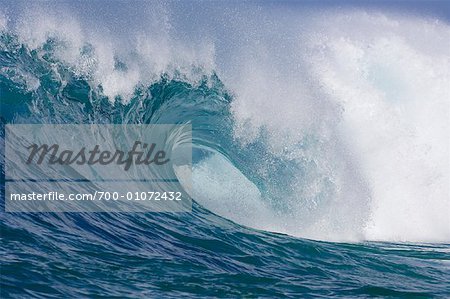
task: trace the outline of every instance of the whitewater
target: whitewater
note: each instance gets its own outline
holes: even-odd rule
[[[349,7],[323,7],[291,8],[271,3],[193,3],[155,2],[124,6],[117,15],[118,4],[64,2],[31,4],[7,2],[0,7],[0,48],[1,124],[9,124],[34,123],[74,123],[193,124],[193,146],[192,185],[183,166],[173,170],[195,203],[191,214],[176,215],[152,214],[17,214],[1,212],[3,236],[2,251],[12,258],[1,262],[8,276],[2,280],[8,296],[20,296],[20,288],[13,287],[21,278],[11,273],[21,266],[10,261],[33,262],[33,256],[24,253],[34,247],[45,249],[61,244],[73,257],[53,256],[34,252],[53,285],[58,285],[72,296],[89,296],[110,285],[112,295],[138,297],[151,289],[158,296],[166,283],[174,286],[186,277],[187,288],[171,293],[173,297],[195,295],[195,288],[209,280],[217,280],[217,292],[230,288],[251,296],[335,295],[340,296],[443,296],[448,295],[450,224],[450,25],[445,17],[398,9]],[[59,281],[55,273],[71,267],[82,259],[83,273],[94,280],[82,291],[66,279]],[[96,283],[105,267],[126,275],[121,266],[130,263],[140,269],[127,281]],[[39,290],[27,285],[30,296],[61,295],[56,286]],[[158,273],[145,288],[137,283],[150,268]],[[354,267],[375,281],[363,279],[343,266],[330,266],[337,263]],[[261,278],[278,285],[272,291],[255,281]],[[170,283],[159,281],[157,276],[168,277],[176,272],[179,277]],[[107,248],[108,257],[95,256],[95,248]],[[238,282],[259,285],[252,291]],[[331,284],[326,290],[317,287],[326,280]],[[173,255],[185,260],[190,266],[174,261]],[[20,248],[24,256],[16,256],[12,248]],[[200,291],[207,296],[218,296],[216,292]],[[97,260],[94,265],[80,251]],[[200,281],[187,279],[194,272]],[[296,281],[302,274],[307,282]],[[37,283],[47,278],[35,276]],[[393,275],[387,282],[383,275]]]

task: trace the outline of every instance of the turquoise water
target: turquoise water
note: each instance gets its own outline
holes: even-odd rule
[[[358,114],[358,105],[338,102],[332,104],[322,99],[293,106],[284,92],[279,92],[280,82],[266,88],[267,81],[256,75],[251,82],[240,76],[237,85],[227,74],[202,61],[197,65],[183,60],[159,65],[142,57],[138,50],[128,55],[106,55],[110,68],[106,67],[98,44],[80,41],[76,28],[63,29],[53,24],[46,29],[38,26],[31,27],[48,34],[26,38],[27,30],[2,30],[0,38],[0,82],[1,140],[3,144],[5,124],[36,123],[104,124],[115,123],[146,124],[193,123],[194,201],[192,213],[4,213],[4,164],[2,160],[1,237],[1,298],[31,298],[216,297],[414,297],[450,297],[450,250],[447,213],[448,196],[439,181],[429,184],[433,190],[425,206],[420,205],[423,199],[405,199],[407,213],[394,198],[391,202],[380,199],[387,187],[376,180],[379,175],[390,175],[404,194],[411,195],[403,175],[391,170],[378,173],[372,168],[384,168],[373,160],[331,151],[351,141],[340,143],[319,128],[338,126],[334,116],[346,109]],[[373,86],[380,89],[402,86],[386,96],[401,95],[391,102],[396,103],[411,92],[407,76],[401,71],[389,77],[392,82],[379,87],[376,79]],[[389,72],[394,60],[386,55],[381,67],[368,67],[365,79],[384,77],[376,69]],[[180,49],[171,53],[140,45],[157,56],[157,62],[173,60],[172,54],[182,56]],[[445,95],[446,72],[441,72],[441,81],[429,99],[441,105],[439,87]],[[259,107],[252,99],[267,96],[278,104]],[[366,123],[340,113],[336,118],[356,126]],[[411,179],[420,191],[430,191],[419,175]],[[297,120],[302,117],[308,120],[308,114],[324,120],[309,126]],[[298,126],[295,130],[301,137],[292,139],[284,123]],[[416,168],[400,159],[396,162],[407,174]],[[398,124],[389,123],[391,132],[398,129],[397,138],[404,133]],[[399,42],[397,50],[410,55],[410,49]],[[336,157],[353,160],[343,167]],[[391,141],[376,135],[378,131],[366,129],[383,142]],[[448,27],[435,29],[438,34],[448,34]],[[153,70],[145,72],[136,65],[149,65]],[[449,174],[431,167],[437,177]],[[367,61],[377,64],[379,51]],[[333,96],[338,98],[341,92],[336,83]],[[364,144],[353,147],[352,152],[366,149]],[[426,166],[435,166],[433,158],[426,158]],[[250,77],[262,70],[253,65]],[[383,152],[387,161],[397,157]],[[440,153],[429,149],[429,154],[438,157]],[[338,50],[353,52],[345,45]],[[399,144],[392,141],[392,148],[399,149]],[[437,57],[449,55],[438,51]],[[272,58],[277,63],[285,58]],[[134,70],[141,76],[135,80]],[[340,48],[342,40],[333,45]],[[356,129],[354,138],[361,137]],[[241,100],[249,93],[248,101]],[[414,109],[406,105],[402,109]]]

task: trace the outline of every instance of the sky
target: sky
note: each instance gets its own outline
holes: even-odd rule
[[[396,0],[346,0],[342,1],[336,0],[300,0],[302,1],[288,0],[281,1],[271,0],[257,1],[253,0],[245,2],[257,4],[258,6],[280,8],[294,9],[337,8],[351,7],[356,8],[379,8],[389,10],[404,11],[408,11],[419,14],[432,15],[450,21],[450,1],[446,0]],[[191,0],[181,1],[167,1],[117,0],[113,1],[103,0],[96,0],[86,1],[82,0],[74,1],[63,0],[61,1],[35,1],[41,4],[50,2],[52,6],[58,5],[73,8],[87,14],[102,12],[102,13],[114,15],[118,12],[124,12],[124,6],[130,12],[139,13],[141,6],[147,3],[157,4],[166,3],[175,9],[188,9],[196,6],[200,7],[215,6],[232,6],[241,5],[243,1],[195,1]],[[18,0],[1,0],[2,6],[13,13],[17,13],[17,9],[21,7],[25,7],[30,5],[30,1]]]

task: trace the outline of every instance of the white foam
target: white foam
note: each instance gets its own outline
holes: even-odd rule
[[[6,16],[1,10],[0,12],[0,31],[3,31],[7,29],[7,28],[8,21]]]
[[[195,29],[175,25],[168,7],[161,6],[148,14],[147,18],[132,21],[143,25],[137,30],[135,25],[121,37],[58,9],[30,9],[20,16],[15,28],[21,40],[31,49],[39,49],[51,37],[60,43],[55,50],[56,57],[72,67],[78,75],[91,77],[93,86],[102,85],[104,94],[113,101],[119,95],[126,101],[131,97],[136,85],[153,83],[163,74],[197,84],[203,74],[211,74],[215,69],[234,95],[232,111],[235,122],[235,137],[245,146],[259,138],[262,128],[267,133],[267,148],[273,157],[312,166],[294,178],[286,190],[277,190],[275,183],[269,194],[261,195],[254,185],[224,159],[215,156],[196,166],[196,195],[204,206],[238,223],[267,230],[284,232],[297,236],[330,240],[450,241],[450,235],[450,144],[449,110],[450,102],[450,28],[448,24],[428,18],[372,12],[340,10],[325,13],[244,8],[237,10],[192,9],[197,13],[198,26],[189,14],[184,22]],[[289,213],[273,209],[266,202],[282,191]],[[270,178],[270,158],[253,170],[264,178]],[[116,69],[117,59],[127,64],[125,69]],[[0,29],[8,23],[0,15]],[[182,11],[175,19],[185,16]],[[93,51],[84,51],[90,45]]]
[[[329,25],[330,32],[322,42],[324,46],[323,52],[313,56],[312,69],[322,84],[325,92],[344,109],[340,130],[351,145],[365,179],[371,189],[371,217],[365,230],[366,239],[401,241],[450,241],[450,195],[449,191],[450,173],[449,148],[450,132],[450,52],[450,26],[436,22],[398,17],[394,19],[381,15],[352,14],[350,18],[335,17]],[[358,29],[341,30],[352,27],[356,23]]]
[[[126,103],[131,97],[135,89],[139,84],[148,85],[160,79],[163,74],[168,77],[183,80],[193,84],[198,84],[201,80],[203,75],[211,74],[214,69],[214,46],[206,41],[199,44],[188,45],[179,42],[170,36],[170,32],[162,26],[157,30],[153,28],[139,32],[131,32],[127,38],[115,36],[100,27],[90,28],[93,24],[79,19],[63,10],[58,9],[34,7],[27,10],[20,16],[15,29],[21,42],[31,50],[39,50],[51,39],[56,41],[57,46],[53,50],[54,57],[72,68],[77,75],[90,78],[94,86],[102,85],[103,93],[113,102],[119,95]],[[126,67],[122,69],[116,68],[117,61],[125,62]],[[164,21],[166,12],[162,10],[158,16]],[[163,24],[157,23],[154,27]]]
[[[333,183],[334,194],[330,194],[334,212],[308,224],[310,228],[305,231],[305,224],[293,234],[323,239],[354,237],[375,240],[448,242],[450,238],[450,195],[449,191],[450,173],[449,153],[450,62],[450,27],[444,23],[412,17],[374,13],[342,11],[319,15],[308,20],[308,25],[300,37],[293,36],[273,57],[271,52],[255,62],[243,66],[240,72],[242,80],[234,86],[237,97],[232,109],[237,122],[236,135],[246,143],[253,141],[259,128],[269,131],[270,151],[286,159],[310,159],[318,165],[318,170],[309,176],[327,176]],[[310,153],[294,145],[310,134],[315,135],[321,142]],[[301,189],[291,193],[300,202],[315,201],[315,191],[308,195],[307,188],[300,183]],[[259,42],[264,53],[271,44],[281,42],[264,40]],[[289,56],[291,65],[281,63],[277,56]],[[299,216],[306,206],[298,204]],[[247,128],[251,128],[252,134],[247,134]],[[335,229],[343,224],[343,230]],[[323,201],[316,204],[331,204]],[[320,190],[324,186],[314,185]],[[295,74],[296,65],[300,66]],[[306,179],[299,174],[299,179]]]

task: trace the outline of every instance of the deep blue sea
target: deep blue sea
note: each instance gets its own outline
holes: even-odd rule
[[[398,7],[338,6],[264,3],[114,2],[91,2],[0,3],[0,133],[2,160],[0,215],[0,298],[175,298],[218,297],[233,298],[374,297],[450,298],[450,60],[450,26],[443,16],[421,15]],[[5,212],[5,128],[6,124],[192,124],[193,157],[193,185],[187,191],[193,198],[192,212],[174,213],[22,213]]]

